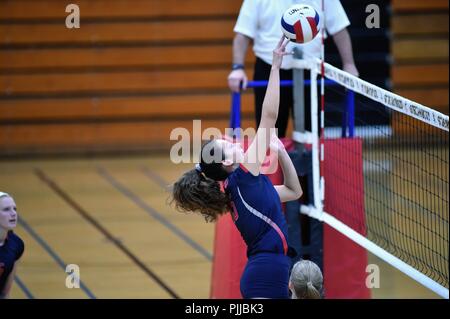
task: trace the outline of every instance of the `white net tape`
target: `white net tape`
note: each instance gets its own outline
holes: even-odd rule
[[[405,114],[446,131],[449,132],[449,116],[418,103],[376,86],[337,68],[325,62],[325,77],[338,83],[344,87],[380,103],[389,108],[401,113]],[[322,62],[318,59],[316,60],[309,60],[306,64],[304,60],[299,60],[294,62],[294,66],[297,68],[312,68],[318,73]]]

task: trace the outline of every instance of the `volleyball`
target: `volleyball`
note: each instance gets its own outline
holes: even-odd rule
[[[320,18],[318,13],[312,6],[304,4],[296,4],[287,9],[283,15],[281,20],[281,24],[282,30],[285,36],[293,42],[300,43],[305,43],[309,42],[314,39],[319,32],[319,24]]]

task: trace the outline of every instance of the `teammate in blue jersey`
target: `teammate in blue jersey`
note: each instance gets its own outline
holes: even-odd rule
[[[17,216],[16,205],[13,198],[7,193],[0,192],[0,299],[8,297],[14,278],[18,262],[24,251],[24,243],[12,230],[17,226]]]
[[[274,129],[278,114],[280,82],[279,70],[284,56],[288,54],[285,50],[288,41],[282,37],[273,53],[273,62],[262,112],[262,118],[255,137],[245,153],[239,143],[233,143],[224,139],[213,139],[202,146],[200,162],[196,168],[185,173],[173,186],[173,201],[178,210],[200,212],[207,221],[215,221],[218,216],[230,211],[235,224],[246,244],[248,260],[240,281],[241,294],[245,298],[289,298],[289,290],[288,286],[290,265],[290,260],[287,254],[288,249],[287,236],[287,224],[282,211],[281,202],[298,199],[302,193],[296,171],[285,149],[274,133]],[[269,147],[277,151],[284,178],[284,184],[274,186],[268,178],[260,172]],[[221,190],[219,181],[223,181],[225,191]]]

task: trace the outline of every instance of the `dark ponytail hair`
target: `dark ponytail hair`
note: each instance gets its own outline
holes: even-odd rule
[[[223,150],[212,140],[202,145],[200,162],[195,169],[192,169],[187,172],[173,185],[172,196],[172,202],[179,211],[190,212],[197,212],[201,214],[207,222],[215,221],[218,216],[222,215],[230,210],[230,199],[228,194],[222,191],[220,186],[219,181],[224,181],[229,175],[223,167],[222,162],[225,158]],[[215,161],[210,159],[216,159]]]

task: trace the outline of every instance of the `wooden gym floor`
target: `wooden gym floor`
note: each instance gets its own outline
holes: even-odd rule
[[[27,245],[19,268],[18,277],[11,293],[12,298],[209,298],[214,234],[214,224],[207,224],[201,217],[179,213],[167,205],[168,195],[167,186],[193,165],[187,164],[174,165],[166,155],[118,158],[0,161],[0,190],[10,192],[17,202],[20,222],[16,231]],[[437,296],[382,261],[369,254],[369,262],[379,264],[381,277],[379,289],[372,289],[372,298],[436,298]],[[80,266],[81,288],[71,290],[65,286],[67,274],[64,269],[68,263]]]

